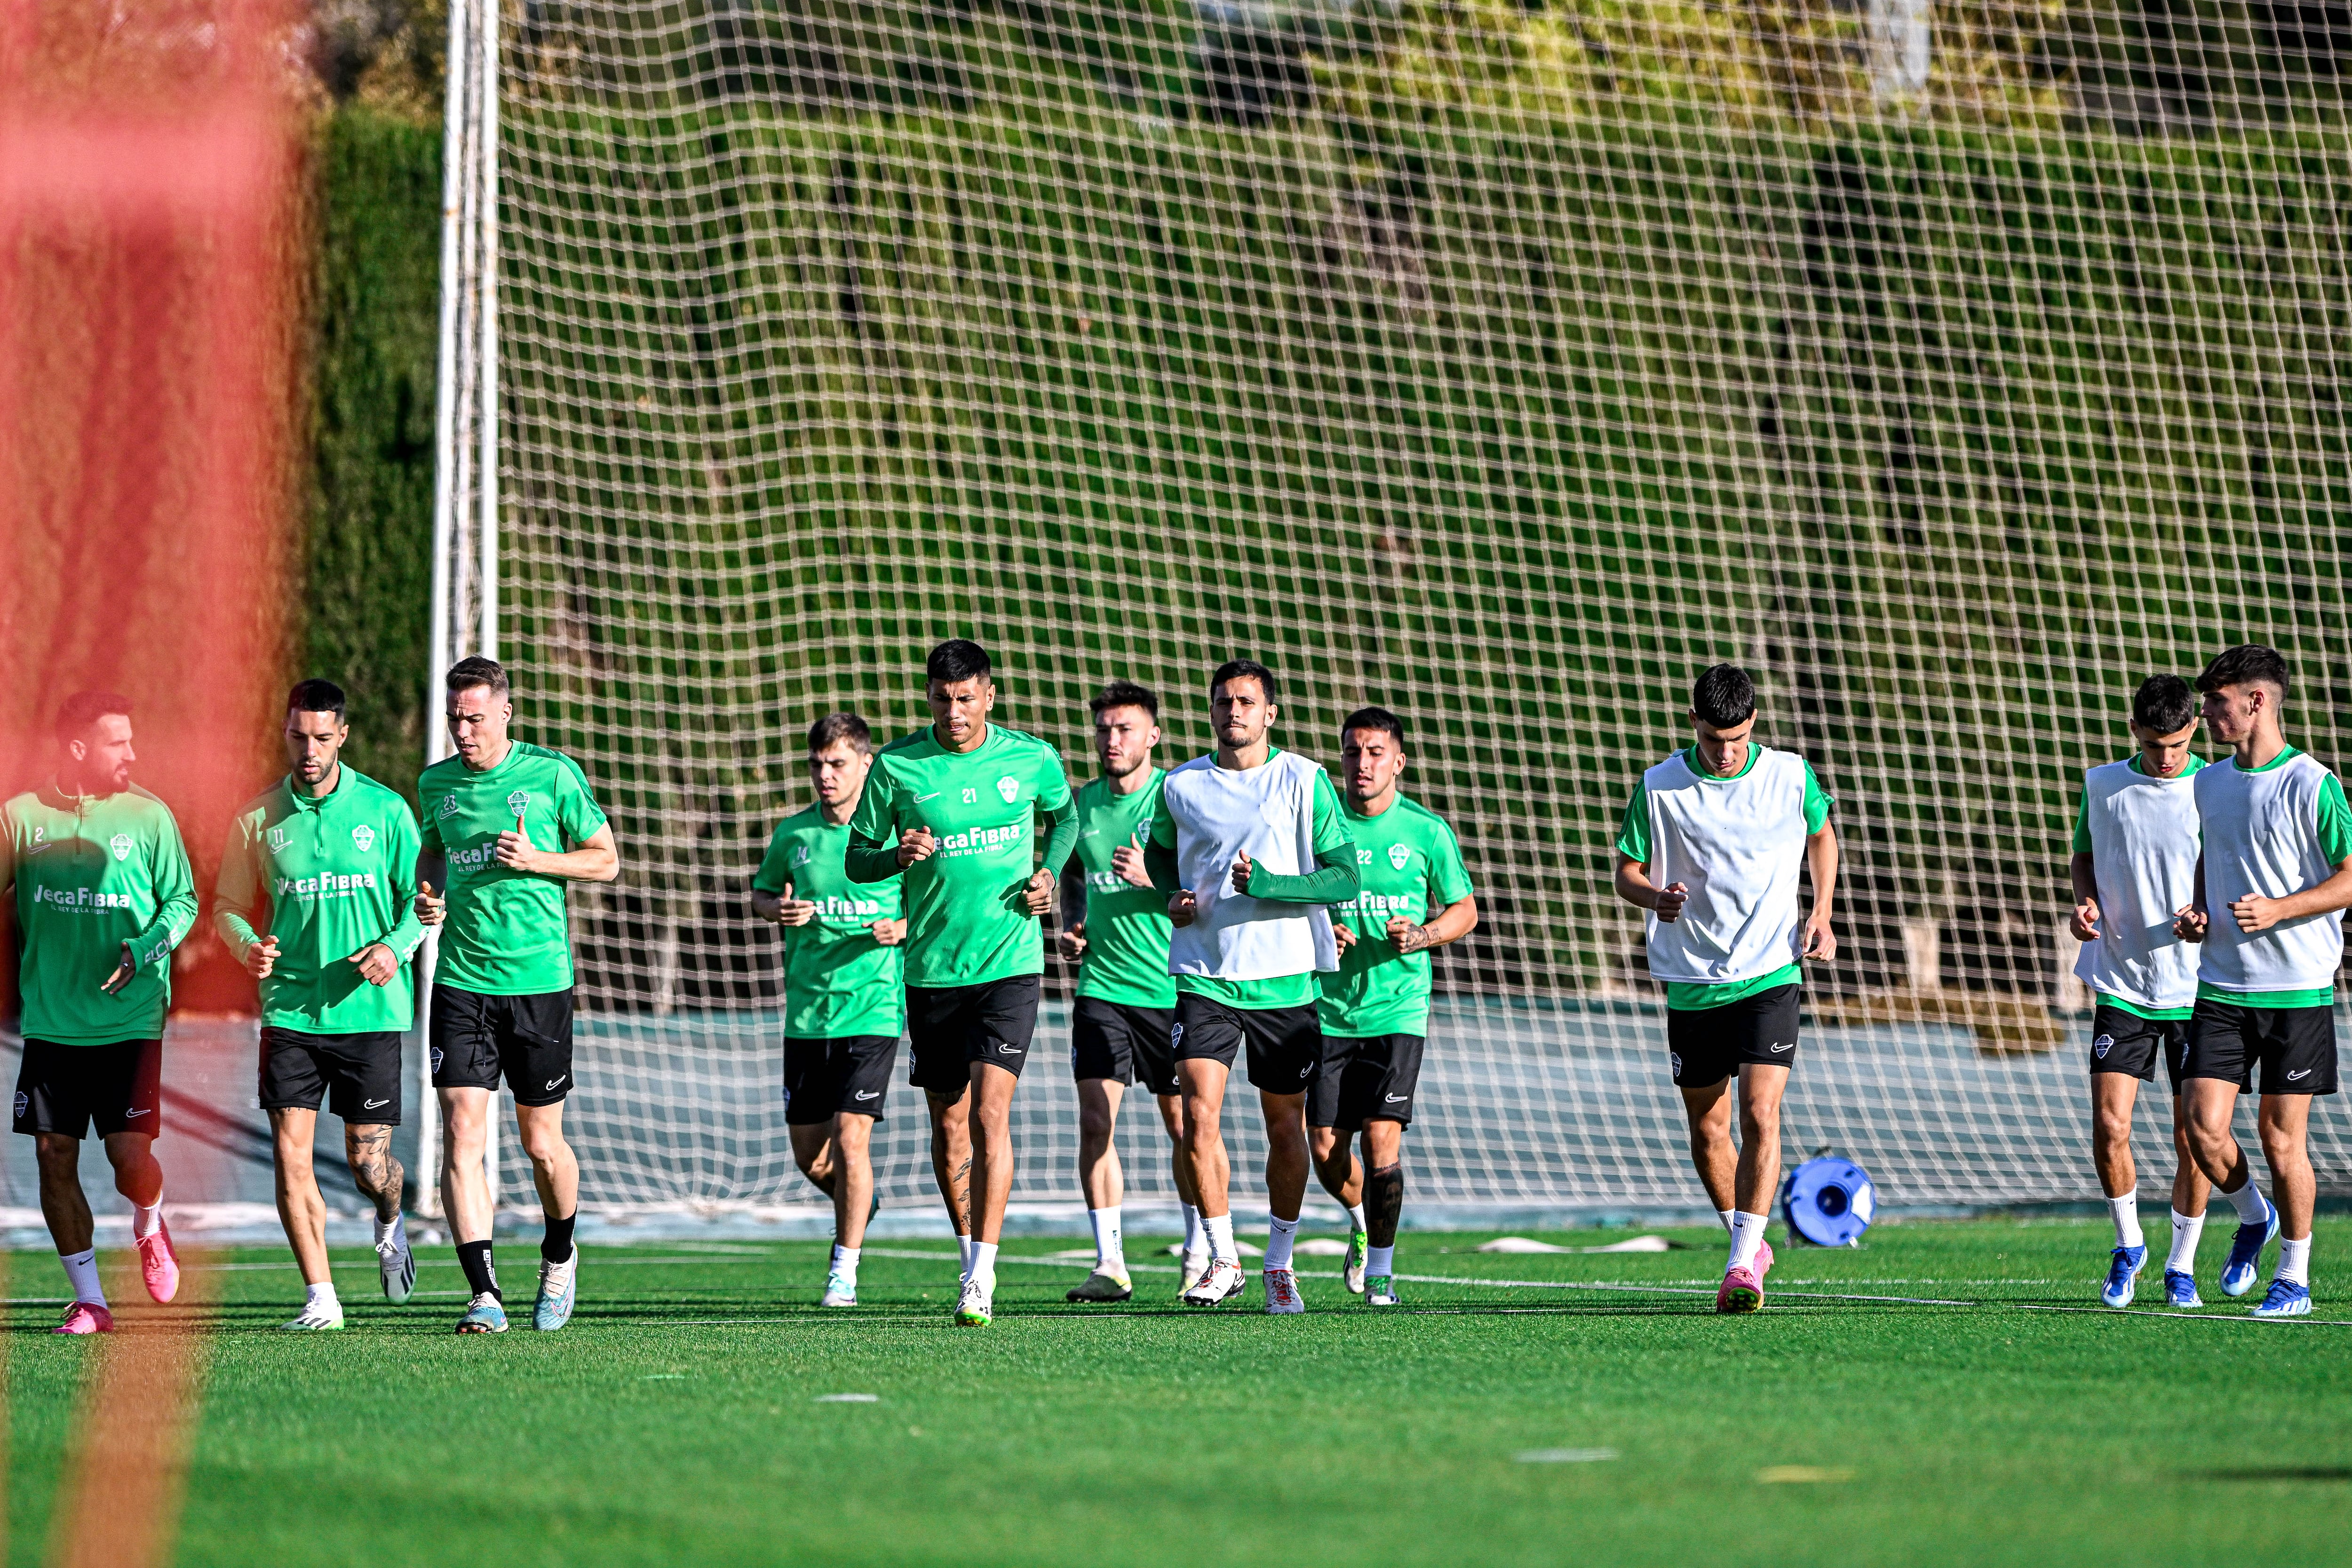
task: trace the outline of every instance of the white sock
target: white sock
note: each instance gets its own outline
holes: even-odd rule
[[[1391,1276],[1393,1271],[1393,1255],[1395,1249],[1393,1245],[1387,1247],[1368,1247],[1367,1277]]]
[[[68,1276],[76,1301],[103,1307],[108,1303],[100,1283],[94,1248],[73,1254],[59,1254],[59,1260]]]
[[[1729,1209],[1717,1211],[1719,1221],[1728,1235],[1732,1231],[1735,1210]]]
[[[402,1223],[400,1216],[396,1214],[393,1219],[388,1221],[373,1221],[375,1243],[380,1247],[391,1243],[401,1228]]]
[[[1730,1249],[1727,1273],[1733,1268],[1752,1267],[1764,1237],[1769,1216],[1735,1211],[1730,1230]]]
[[[970,1277],[992,1291],[994,1284],[994,1265],[1000,1244],[975,1241],[972,1246],[972,1270]]]
[[[840,1274],[846,1282],[855,1286],[862,1249],[845,1247],[835,1242],[832,1249],[830,1270]]]
[[[2257,1184],[2252,1181],[2250,1172],[2246,1180],[2236,1192],[2224,1192],[2222,1196],[2230,1199],[2242,1223],[2252,1224],[2263,1222],[2265,1216],[2265,1204]]]
[[[2300,1240],[2281,1239],[2279,1258],[2275,1278],[2308,1287],[2308,1266],[2312,1239],[2307,1237]]]
[[[331,1281],[307,1285],[306,1309],[318,1309],[326,1315],[341,1316],[341,1311],[335,1287]]]
[[[1293,1247],[1299,1222],[1297,1218],[1286,1220],[1270,1213],[1268,1241],[1264,1254],[1263,1268],[1266,1270],[1291,1269]]]
[[[161,1194],[154,1205],[143,1207],[133,1204],[133,1222],[132,1232],[134,1239],[143,1239],[154,1234],[163,1224]]]
[[[1232,1217],[1228,1214],[1212,1217],[1204,1216],[1202,1222],[1212,1260],[1231,1262],[1237,1261],[1237,1253],[1234,1240]]]
[[[958,1239],[960,1249],[961,1279],[969,1280],[972,1274],[975,1242],[971,1235],[960,1235]]]
[[[2174,1209],[2171,1213],[2172,1240],[2166,1267],[2168,1271],[2194,1272],[2195,1257],[2205,1221],[2205,1215],[2188,1217]]]
[[[1123,1255],[1120,1206],[1115,1205],[1108,1207],[1087,1210],[1097,1254],[1096,1267],[1098,1270],[1116,1275],[1124,1275],[1127,1271]]]
[[[1183,1242],[1183,1252],[1186,1257],[1201,1257],[1208,1252],[1208,1244],[1202,1217],[1197,1205],[1184,1204],[1183,1208],[1185,1218],[1185,1231]]]
[[[2106,1202],[2114,1226],[2117,1247],[2137,1248],[2146,1245],[2138,1216],[2137,1191],[2121,1197],[2106,1198]]]
[[[1368,1222],[1364,1207],[1360,1203],[1350,1207],[1348,1210],[1353,1228],[1360,1232],[1368,1230]]]

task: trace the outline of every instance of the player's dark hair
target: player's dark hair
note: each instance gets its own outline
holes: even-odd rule
[[[1159,700],[1151,690],[1135,682],[1120,679],[1108,682],[1089,703],[1090,714],[1098,718],[1106,712],[1118,707],[1135,706],[1143,708],[1156,723],[1159,716]]]
[[[2211,659],[2194,685],[2200,693],[2210,694],[2226,686],[2265,683],[2275,686],[2283,696],[2290,690],[2290,674],[2284,657],[2267,645],[2243,644],[2230,648]]]
[[[340,723],[347,718],[347,698],[343,689],[331,680],[313,678],[299,682],[289,691],[287,701],[287,711],[310,713],[322,712],[332,713]]]
[[[975,642],[958,638],[940,643],[930,651],[926,661],[927,680],[953,684],[974,678],[992,678],[991,659],[985,650]]]
[[[1339,741],[1343,748],[1350,733],[1360,729],[1382,730],[1391,737],[1399,747],[1402,748],[1405,743],[1402,722],[1392,712],[1378,706],[1368,706],[1352,712],[1340,726]]]
[[[447,692],[454,694],[478,686],[487,686],[494,696],[504,698],[510,696],[510,686],[508,674],[500,664],[486,657],[476,655],[462,659],[449,668],[445,683]]]
[[[61,742],[76,738],[102,717],[112,716],[130,716],[132,709],[129,699],[113,692],[94,690],[75,693],[65,699],[57,711],[54,723],[55,736]]]
[[[1269,705],[1276,701],[1275,678],[1271,671],[1262,664],[1250,659],[1236,659],[1228,661],[1217,668],[1211,684],[1211,692],[1228,682],[1239,678],[1253,678],[1259,684],[1263,696]]]
[[[813,755],[838,742],[846,742],[858,753],[870,756],[874,751],[869,727],[860,716],[847,712],[838,712],[824,716],[813,725],[808,733],[808,750]]]
[[[1691,709],[1702,722],[1716,729],[1733,728],[1753,716],[1757,706],[1754,684],[1746,671],[1730,664],[1718,664],[1702,672],[1692,688]]]
[[[2151,675],[2142,682],[2134,697],[2132,720],[2144,730],[2158,735],[2170,735],[2189,727],[2198,715],[2198,703],[2189,682],[2176,674]]]

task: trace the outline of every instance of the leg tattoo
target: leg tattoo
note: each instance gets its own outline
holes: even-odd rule
[[[1404,1186],[1402,1162],[1370,1169],[1365,1186],[1368,1244],[1373,1247],[1393,1247],[1402,1212]]]
[[[388,1223],[399,1215],[405,1172],[391,1153],[392,1128],[379,1125],[349,1134],[347,1149],[357,1191],[373,1202],[379,1221]]]

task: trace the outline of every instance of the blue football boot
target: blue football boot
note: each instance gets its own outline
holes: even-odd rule
[[[2137,1278],[2145,1267],[2147,1249],[2143,1245],[2136,1247],[2117,1247],[2113,1249],[2110,1270],[2101,1293],[2102,1302],[2110,1308],[2120,1309],[2129,1307],[2135,1298]]]
[[[485,1291],[473,1297],[455,1331],[459,1334],[502,1333],[508,1331],[508,1321],[501,1303],[496,1296]]]
[[[2175,1310],[2192,1310],[2201,1308],[2202,1304],[2193,1274],[2186,1270],[2168,1270],[2165,1275],[2165,1285],[2168,1306]]]
[[[2279,1234],[2279,1216],[2274,1207],[2264,1197],[2264,1220],[2257,1223],[2242,1223],[2235,1231],[2231,1251],[2221,1276],[2221,1287],[2225,1295],[2234,1299],[2247,1294],[2257,1281],[2259,1260],[2263,1248]]]
[[[2251,1315],[2258,1318],[2273,1319],[2306,1315],[2312,1312],[2312,1298],[2306,1285],[2274,1278],[2263,1302],[2251,1310]]]

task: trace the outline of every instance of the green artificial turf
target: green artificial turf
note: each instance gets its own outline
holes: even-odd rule
[[[1653,1255],[1497,1256],[1475,1251],[1479,1237],[1408,1235],[1399,1270],[1454,1281],[1574,1282],[1583,1288],[1407,1282],[1407,1308],[1374,1314],[1343,1293],[1332,1259],[1302,1259],[1308,1315],[1175,1309],[1173,1271],[1138,1271],[1139,1305],[1105,1309],[1061,1304],[1085,1268],[1017,1263],[1073,1244],[1036,1240],[1008,1248],[992,1329],[952,1327],[954,1252],[943,1242],[876,1243],[856,1312],[819,1313],[823,1245],[678,1245],[586,1250],[580,1316],[561,1335],[452,1336],[461,1280],[447,1249],[427,1249],[415,1302],[386,1308],[366,1256],[339,1272],[353,1326],[338,1335],[278,1334],[299,1291],[281,1253],[228,1256],[178,1547],[184,1563],[1958,1563],[2352,1560],[2352,1295],[2341,1288],[2352,1220],[2321,1222],[2317,1312],[2303,1323],[2253,1324],[2214,1284],[2229,1230],[2218,1215],[2202,1257],[2208,1310],[2188,1318],[2095,1309],[2108,1239],[2103,1223],[1991,1221],[1881,1225],[1859,1250],[1783,1249],[1763,1315],[1721,1320],[1711,1312],[1720,1236],[1673,1230],[1693,1249]],[[47,1558],[47,1527],[87,1343],[49,1337],[48,1260],[23,1253],[11,1270],[9,1553],[23,1564]],[[502,1262],[527,1325],[531,1249],[507,1246]],[[1546,1239],[1590,1246],[1626,1233],[1579,1231]]]

